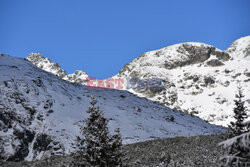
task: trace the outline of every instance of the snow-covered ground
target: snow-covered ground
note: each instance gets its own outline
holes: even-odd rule
[[[206,134],[219,133],[225,131],[224,128],[212,125],[197,117],[175,110],[169,108],[161,104],[149,100],[145,98],[141,98],[129,92],[122,90],[114,90],[110,89],[102,90],[86,89],[86,86],[69,82],[62,79],[53,74],[49,73],[38,68],[28,61],[20,58],[16,58],[1,54],[0,57],[0,153],[5,159],[9,158],[12,160],[28,160],[39,159],[54,154],[58,155],[67,154],[75,150],[75,137],[79,135],[79,125],[88,115],[86,112],[92,95],[96,96],[99,106],[109,120],[109,125],[111,133],[116,128],[120,127],[124,144],[158,138],[180,136],[191,136],[201,134]]]

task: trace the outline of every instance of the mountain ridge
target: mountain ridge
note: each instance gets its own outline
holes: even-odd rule
[[[143,54],[124,66],[117,75],[110,77],[115,79],[119,78],[123,79],[123,90],[127,90],[137,95],[138,96],[147,98],[151,100],[159,102],[167,106],[193,114],[211,123],[219,125],[227,126],[232,119],[232,111],[234,94],[238,85],[241,84],[245,90],[247,105],[250,109],[250,89],[248,85],[250,78],[249,59],[250,61],[250,36],[246,36],[235,40],[227,49],[223,51],[211,45],[197,42],[188,42],[172,45],[156,50],[143,53]],[[158,78],[163,81],[163,90],[155,92],[155,90],[146,89],[144,90],[127,88],[127,83],[126,78],[151,79]],[[81,78],[74,74],[75,80],[71,80],[71,82],[79,81],[77,83],[86,84],[86,77]],[[48,72],[56,73],[52,70]],[[206,96],[210,100],[206,101]],[[231,90],[231,94],[227,92]],[[64,77],[63,79],[70,80]]]
[[[61,68],[61,66],[57,63],[51,62],[49,58],[45,58],[41,53],[32,53],[27,56],[26,59],[31,62],[36,66],[39,68],[56,75],[61,78],[68,81],[75,83],[79,83],[82,84],[86,83],[88,75],[86,72],[80,70],[76,70],[75,72],[71,74],[67,74],[67,72]]]
[[[76,136],[80,136],[80,132],[79,124],[83,124],[88,115],[86,112],[93,94],[97,99],[100,107],[108,121],[111,134],[115,128],[120,128],[124,143],[131,143],[153,139],[180,136],[192,136],[204,134],[212,134],[225,132],[225,128],[212,125],[197,117],[167,107],[157,102],[154,102],[145,98],[141,98],[125,90],[105,89],[89,89],[84,85],[69,82],[60,78],[33,65],[30,61],[1,54],[0,59],[0,156],[3,160],[16,161],[41,159],[55,155],[66,155],[75,151],[76,145]]]
[[[173,45],[153,51],[147,52],[126,65],[114,78],[137,78],[136,82],[141,79],[151,79],[158,78],[162,80],[163,86],[161,90],[129,88],[126,87],[126,79],[123,85],[123,90],[107,89],[87,89],[86,84],[87,73],[78,70],[73,74],[68,74],[56,63],[52,62],[39,53],[32,53],[26,59],[10,57],[3,54],[0,55],[0,97],[1,101],[0,108],[0,154],[3,159],[15,161],[40,159],[54,155],[67,155],[75,150],[75,138],[79,133],[78,125],[87,116],[86,112],[91,95],[96,95],[98,103],[105,112],[105,116],[110,120],[109,126],[112,132],[116,127],[120,127],[124,143],[130,143],[157,138],[219,133],[225,132],[225,128],[209,124],[209,123],[226,126],[228,122],[232,120],[232,111],[234,95],[234,90],[240,82],[246,93],[246,105],[249,106],[250,102],[249,91],[250,72],[249,65],[249,57],[250,35],[235,41],[227,50],[222,51],[210,45],[192,42]]]

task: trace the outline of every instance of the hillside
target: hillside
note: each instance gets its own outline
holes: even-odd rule
[[[79,126],[88,115],[86,111],[89,105],[90,98],[93,94],[97,98],[99,106],[109,120],[109,125],[111,134],[115,128],[120,127],[124,144],[160,138],[183,136],[191,136],[205,134],[211,134],[225,132],[224,128],[212,125],[197,117],[175,110],[169,108],[161,104],[137,96],[126,91],[109,89],[87,89],[86,86],[79,84],[73,84],[60,78],[55,75],[39,69],[30,62],[24,59],[16,58],[1,54],[0,57],[0,137],[0,155],[4,160],[15,161],[40,159],[54,155],[66,155],[75,151],[75,140],[79,133]]]

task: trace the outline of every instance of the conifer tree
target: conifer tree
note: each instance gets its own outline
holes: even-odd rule
[[[91,104],[87,111],[90,115],[85,121],[86,125],[80,127],[83,138],[78,137],[78,151],[74,159],[76,161],[82,161],[80,162],[73,162],[71,166],[84,167],[121,167],[122,163],[121,159],[122,153],[121,149],[122,147],[122,141],[119,129],[116,131],[115,135],[111,136],[108,129],[108,120],[104,116],[103,112],[98,107],[94,107],[97,101],[93,96],[90,104]]]
[[[111,141],[111,147],[110,151],[112,152],[112,158],[110,164],[112,164],[112,166],[120,167],[123,166],[122,159],[123,154],[122,147],[122,140],[120,132],[120,129],[119,128],[115,130],[115,134],[112,136]]]
[[[244,102],[243,100],[244,96],[242,92],[242,88],[240,85],[238,88],[238,93],[236,95],[236,100],[234,100],[235,104],[236,107],[233,109],[234,113],[234,116],[235,122],[231,122],[229,126],[229,127],[233,132],[234,135],[239,135],[245,132],[246,132],[246,127],[243,123],[246,118],[247,118],[246,107],[244,106]]]
[[[247,131],[244,133],[240,135],[235,136],[220,143],[219,145],[221,145],[226,149],[227,149],[228,154],[222,157],[221,160],[223,164],[223,166],[228,167],[249,167],[250,165],[250,121],[248,122],[243,123],[244,126],[247,126]]]
[[[250,166],[250,122],[244,122],[245,119],[247,119],[247,112],[246,114],[247,109],[244,105],[242,89],[241,87],[238,87],[238,94],[236,94],[237,101],[236,99],[235,102],[236,107],[234,109],[234,114],[235,122],[231,122],[231,126],[230,124],[229,126],[233,133],[232,132],[231,138],[230,138],[225,141],[220,143],[219,145],[222,145],[226,150],[227,148],[227,155],[223,156],[221,159],[223,166],[228,167],[246,167]]]

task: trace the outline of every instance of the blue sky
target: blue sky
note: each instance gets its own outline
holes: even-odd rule
[[[250,35],[250,0],[0,0],[0,52],[17,57],[25,57],[32,52],[39,52],[50,58],[53,62],[58,62],[69,74],[78,69],[85,71],[92,77],[102,78],[106,78],[116,74],[125,65],[144,52],[161,48],[173,44],[183,42],[202,42],[213,45],[220,49],[226,49],[234,40],[243,36]]]

